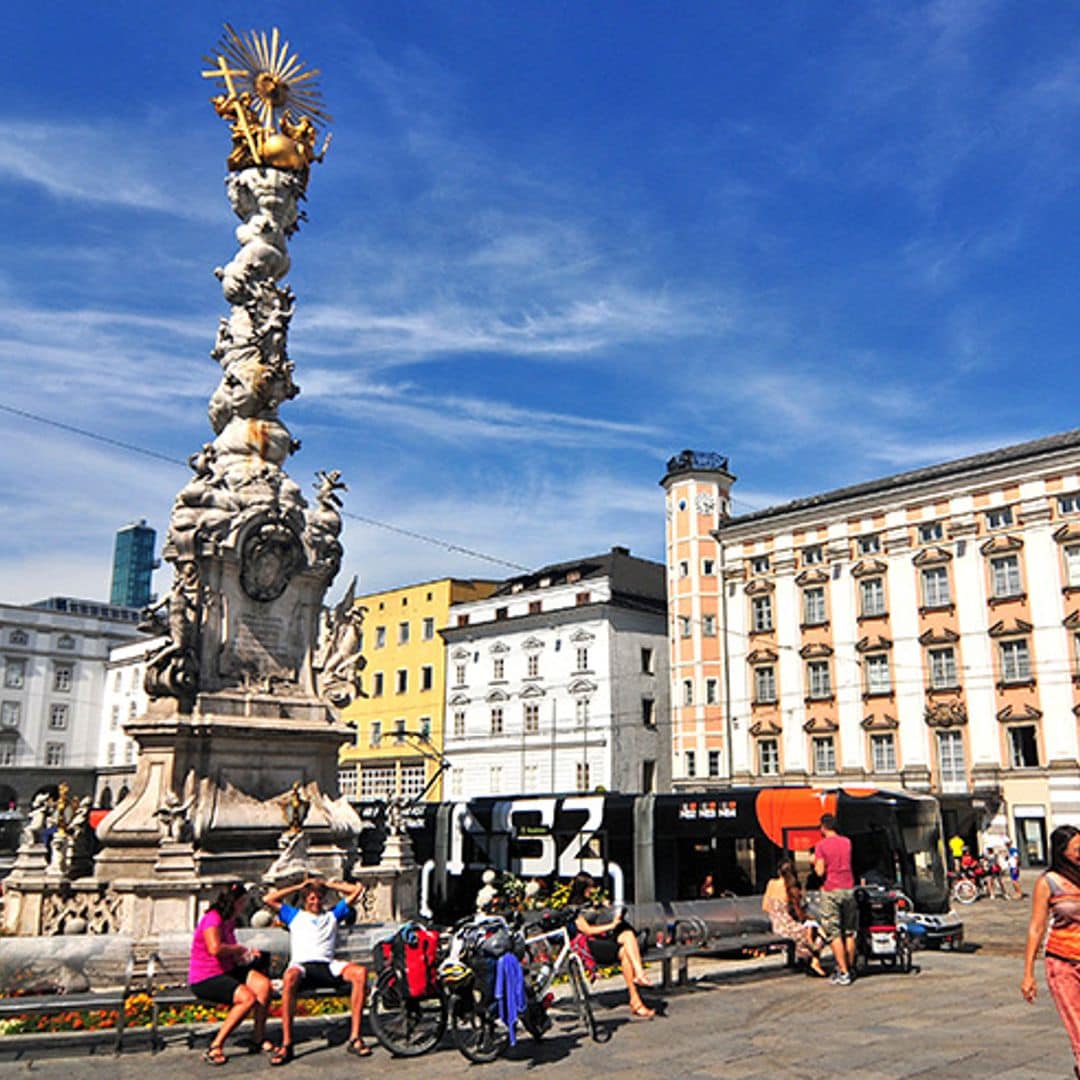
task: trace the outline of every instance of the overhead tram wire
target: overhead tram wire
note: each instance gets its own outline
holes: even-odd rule
[[[187,462],[135,444],[129,443],[0,402],[0,412],[38,423],[113,447],[135,453],[181,467],[187,467]],[[441,539],[342,509],[341,516],[372,526],[439,547],[449,552],[463,555],[522,572],[528,572],[532,568]]]

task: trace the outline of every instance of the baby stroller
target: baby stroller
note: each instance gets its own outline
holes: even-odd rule
[[[913,939],[904,913],[913,910],[908,896],[897,890],[881,886],[864,885],[856,888],[854,892],[857,914],[855,967],[857,974],[866,974],[871,960],[885,968],[910,973],[913,967]]]

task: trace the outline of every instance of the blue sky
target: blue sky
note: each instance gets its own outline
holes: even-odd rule
[[[685,446],[730,454],[738,511],[1077,426],[1076,322],[1080,245],[1080,7],[1051,3],[826,4],[401,2],[339,3],[32,4],[14,0],[0,10],[6,137],[0,159],[0,402],[183,460],[210,436],[204,410],[218,373],[208,354],[224,303],[211,270],[232,256],[234,223],[221,186],[229,139],[198,73],[226,18],[242,29],[280,27],[304,58],[319,67],[335,140],[310,185],[307,223],[293,241],[291,282],[299,301],[290,343],[303,393],[282,415],[304,446],[288,469],[305,487],[320,467],[341,467],[349,486],[347,510],[529,566],[623,545],[662,558],[664,460]],[[1,413],[6,453],[0,457],[0,601],[25,602],[55,593],[107,596],[114,529],[143,516],[162,532],[187,470]],[[443,575],[502,576],[503,568],[349,520],[345,571],[368,590]]]

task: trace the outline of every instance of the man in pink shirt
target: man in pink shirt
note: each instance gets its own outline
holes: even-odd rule
[[[849,985],[851,981],[850,969],[854,962],[856,918],[856,908],[854,900],[854,879],[852,871],[852,846],[849,838],[837,834],[835,816],[826,813],[819,819],[823,837],[814,848],[814,871],[824,881],[821,888],[820,919],[822,937],[831,945],[837,968],[830,981],[837,985]]]

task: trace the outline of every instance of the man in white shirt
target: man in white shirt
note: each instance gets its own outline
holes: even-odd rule
[[[347,1051],[356,1056],[367,1057],[371,1052],[361,1038],[361,1021],[366,988],[367,971],[363,965],[336,960],[334,956],[339,923],[350,913],[352,906],[365,889],[362,885],[306,878],[302,883],[271,891],[264,899],[264,903],[275,911],[290,931],[290,960],[282,981],[282,1044],[275,1049],[270,1061],[276,1067],[293,1061],[292,1029],[298,995],[302,989],[331,988],[350,994],[351,1028]],[[324,909],[324,889],[335,890],[342,897],[330,911]],[[299,908],[284,902],[284,898],[296,892],[301,894]]]

